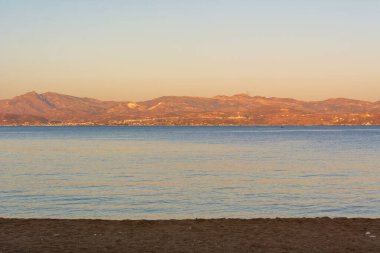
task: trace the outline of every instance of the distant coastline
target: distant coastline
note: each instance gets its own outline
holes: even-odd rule
[[[339,98],[308,102],[287,98],[264,97],[239,94],[232,96],[217,96],[210,98],[182,96],[167,96],[141,102],[121,101],[105,101],[89,98],[83,98],[49,92],[41,94],[30,92],[11,99],[0,100],[0,126],[363,126],[380,125],[380,101],[373,102]]]

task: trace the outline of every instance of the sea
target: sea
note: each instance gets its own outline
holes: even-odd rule
[[[380,217],[380,127],[372,126],[359,127],[349,126],[335,127],[331,126],[317,127],[156,127],[101,126],[97,127],[0,127],[0,217],[35,218],[144,219],[236,218],[315,217]]]

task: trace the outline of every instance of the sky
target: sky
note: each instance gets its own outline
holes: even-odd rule
[[[9,98],[30,91],[44,92],[51,91],[78,96],[91,97],[106,100],[123,100],[140,101],[166,95],[204,96],[229,95],[240,93],[272,97],[289,97],[305,100],[318,100],[336,97],[343,97],[374,101],[380,101],[380,0],[134,0],[0,0],[0,99]]]

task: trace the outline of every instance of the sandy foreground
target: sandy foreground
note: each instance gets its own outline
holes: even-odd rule
[[[372,252],[380,253],[380,219],[313,218],[275,219],[214,219],[178,220],[125,220],[121,221],[105,220],[6,219],[0,219],[0,252],[142,252],[304,252],[309,253],[316,252],[320,253],[327,252],[361,252],[365,253]]]

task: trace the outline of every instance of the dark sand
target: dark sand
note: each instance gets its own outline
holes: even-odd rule
[[[123,221],[101,220],[64,220],[42,219],[0,219],[0,252],[159,252],[283,252],[324,253],[351,252],[380,253],[380,219],[349,219],[341,218],[333,219],[325,218],[303,219],[256,219],[242,220],[238,219],[184,220],[140,221],[127,220]]]

